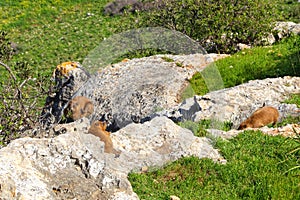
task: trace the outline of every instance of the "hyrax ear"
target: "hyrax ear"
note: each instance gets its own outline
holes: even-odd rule
[[[83,109],[83,113],[87,115],[87,116],[91,115],[94,111],[94,107],[92,102],[88,102],[84,105]]]
[[[92,124],[92,126],[96,127],[100,127],[100,121],[94,121]]]
[[[99,125],[101,130],[105,131],[107,126],[106,122],[100,121],[99,120]]]
[[[77,108],[78,104],[78,102],[74,100],[71,100],[69,104],[70,109],[73,111]]]

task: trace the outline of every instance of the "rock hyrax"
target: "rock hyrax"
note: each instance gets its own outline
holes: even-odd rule
[[[267,106],[266,106],[257,110],[247,119],[241,123],[238,129],[238,130],[242,130],[248,128],[259,128],[267,125],[272,123],[274,126],[278,120],[279,116],[279,113],[277,109],[273,107]]]
[[[77,96],[71,100],[69,106],[69,108],[71,112],[71,117],[74,121],[79,119],[83,117],[87,117],[92,114],[94,110],[94,106],[91,100],[86,97],[82,96]]]
[[[90,133],[94,135],[99,137],[101,141],[103,141],[105,144],[104,152],[108,153],[112,153],[116,155],[118,155],[121,153],[113,148],[113,144],[110,136],[110,132],[106,131],[106,123],[101,121],[94,121],[91,125],[91,126],[88,131]]]

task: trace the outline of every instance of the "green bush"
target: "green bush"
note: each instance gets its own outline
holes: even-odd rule
[[[167,0],[163,0],[164,6],[160,6],[148,14],[143,22],[151,26],[161,26],[181,32],[200,42],[205,47],[208,40],[215,45],[216,49],[210,49],[213,51],[231,53],[237,50],[236,45],[240,43],[255,45],[261,44],[263,38],[267,36],[267,34],[271,32],[272,26],[272,22],[276,21],[279,13],[275,5],[272,1],[266,0],[265,1],[255,0],[248,1],[248,0],[235,1],[229,0],[218,0],[214,1],[208,0],[185,0],[181,1]]]
[[[298,0],[287,0],[281,1],[283,0],[277,0],[278,4],[278,10],[281,14],[280,21],[292,21],[296,23],[300,23],[300,2],[299,4]]]

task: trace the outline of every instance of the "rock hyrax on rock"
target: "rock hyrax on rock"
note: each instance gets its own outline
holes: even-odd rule
[[[108,153],[112,153],[116,155],[118,155],[121,153],[113,148],[113,144],[110,136],[110,132],[106,131],[106,126],[107,126],[105,122],[99,121],[94,121],[91,125],[91,126],[88,131],[90,133],[94,135],[99,137],[101,141],[103,141],[105,144],[104,152]]]
[[[257,110],[247,119],[241,123],[238,129],[238,130],[242,130],[248,128],[259,128],[267,125],[272,123],[274,126],[278,120],[279,116],[279,113],[277,109],[273,107],[267,106],[266,106]]]
[[[77,96],[71,100],[69,106],[69,108],[71,112],[70,116],[74,121],[79,119],[83,117],[87,117],[91,115],[92,114],[94,110],[94,106],[91,100],[86,97],[82,96]]]

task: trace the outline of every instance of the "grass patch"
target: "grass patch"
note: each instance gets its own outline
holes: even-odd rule
[[[298,116],[289,116],[285,118],[279,123],[278,122],[276,126],[279,127],[284,126],[288,124],[295,124],[300,122],[300,115]],[[296,104],[299,109],[300,107],[300,94],[292,94],[288,99],[283,102],[284,103],[292,104]]]
[[[33,69],[32,76],[50,76],[54,67],[62,62],[69,61],[76,61],[81,63],[91,50],[98,46],[101,41],[114,33],[119,32],[126,28],[127,24],[132,23],[131,16],[123,17],[120,16],[112,17],[104,15],[102,9],[109,0],[103,0],[96,3],[92,3],[86,0],[76,0],[74,1],[45,1],[41,2],[27,1],[7,1],[1,6],[2,12],[2,22],[0,28],[8,32],[10,37],[13,42],[17,43],[19,50],[19,54],[15,55],[10,64],[11,65],[18,61],[26,62]]]
[[[283,102],[285,103],[292,104],[296,104],[299,109],[300,107],[300,94],[292,94],[288,99]]]
[[[232,122],[222,122],[215,120],[208,119],[206,120],[202,120],[198,122],[189,121],[179,122],[178,125],[184,128],[191,130],[194,134],[195,136],[202,137],[206,136],[208,132],[205,130],[211,128],[222,130],[225,131],[229,131],[232,127],[233,126]]]
[[[288,124],[296,124],[300,122],[300,116],[295,116],[297,117],[292,116],[288,116],[285,118],[280,122],[276,124],[276,127],[280,127],[285,126]]]
[[[281,77],[284,76],[300,76],[300,53],[299,49],[300,41],[300,36],[296,36],[285,39],[278,44],[270,47],[257,47],[252,49],[248,49],[238,53],[226,58],[216,61],[215,63],[221,75],[225,87],[232,87],[244,83],[248,82],[250,80]],[[209,91],[201,74],[197,73],[190,81],[191,84],[196,94],[200,95],[204,95]]]
[[[299,154],[287,156],[287,152],[292,148],[297,148],[297,142],[291,139],[286,139],[279,136],[274,137],[265,135],[259,132],[247,131],[228,141],[217,140],[216,145],[228,162],[225,166],[207,159],[200,159],[193,157],[181,159],[159,170],[143,174],[130,174],[129,178],[134,190],[141,199],[169,199],[171,195],[175,195],[182,199],[299,199],[300,195],[299,190],[300,187],[299,170],[292,170],[285,174],[292,167],[299,164]]]

